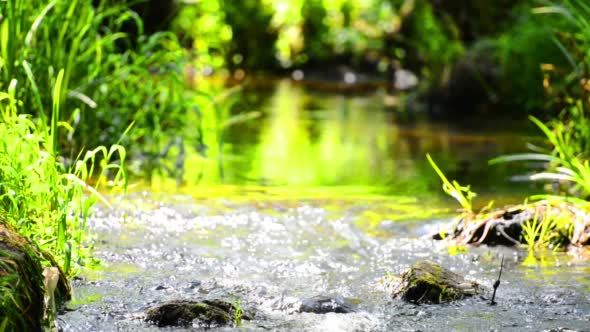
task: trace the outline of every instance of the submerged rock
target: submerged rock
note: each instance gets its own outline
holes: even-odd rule
[[[431,303],[436,304],[450,302],[458,300],[478,294],[483,291],[483,287],[475,282],[467,281],[461,276],[431,261],[422,261],[415,264],[401,275],[401,281],[393,291],[393,298],[400,298],[405,301],[418,304],[425,303]]]
[[[299,309],[299,312],[303,312],[320,314],[333,313],[350,313],[355,312],[355,305],[350,301],[340,296],[333,297],[321,296],[317,296],[303,300]]]
[[[239,309],[234,305],[225,301],[217,300],[192,301],[188,300],[174,300],[148,309],[146,316],[146,321],[152,322],[160,327],[169,326],[191,326],[196,319],[199,326],[208,327],[230,326],[235,323],[236,313]],[[249,320],[251,316],[238,313],[241,319]]]

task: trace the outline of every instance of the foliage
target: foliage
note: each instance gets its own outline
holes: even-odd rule
[[[541,69],[546,68],[561,68],[567,64],[566,58],[554,38],[554,30],[558,28],[562,30],[568,27],[560,19],[554,20],[544,16],[534,14],[529,6],[524,6],[514,10],[519,13],[516,23],[491,42],[495,45],[497,58],[500,68],[500,79],[499,94],[505,98],[508,106],[519,107],[528,113],[539,112],[550,107],[553,102],[549,97],[549,91],[545,88],[548,72]]]
[[[200,70],[204,70],[208,66],[217,69],[224,67],[229,50],[228,49],[233,36],[232,29],[225,21],[225,12],[222,10],[223,0],[210,0],[208,1],[201,1],[188,5],[182,6],[172,25],[172,31],[179,35],[183,44],[191,48],[193,64]],[[239,62],[237,58],[235,62]]]
[[[368,62],[384,71],[393,57],[404,62],[404,54],[419,55],[424,62],[431,61],[437,65],[441,63],[447,64],[461,53],[462,47],[455,33],[445,26],[453,26],[452,19],[444,21],[436,14],[430,1],[398,0],[374,0],[362,1],[340,0],[287,0],[283,1],[257,0],[232,1],[215,0],[204,2],[185,1],[176,20],[174,31],[190,39],[198,62],[209,61],[209,65],[215,68],[220,67],[219,55],[225,55],[226,63],[230,68],[269,69],[300,67],[309,64],[317,65],[338,59],[345,64],[358,65]],[[403,29],[404,23],[409,27]]]
[[[574,139],[572,139],[572,134],[563,123],[556,123],[553,130],[534,117],[529,117],[541,130],[549,141],[553,148],[553,152],[539,153],[531,153],[503,156],[490,160],[490,164],[494,164],[503,162],[524,161],[543,161],[547,163],[548,169],[544,169],[529,176],[528,178],[534,181],[541,180],[552,181],[557,184],[563,184],[557,188],[564,187],[564,181],[572,186],[565,186],[568,191],[567,194],[585,198],[590,195],[590,163],[579,155],[575,149]]]
[[[241,327],[242,323],[243,311],[242,304],[241,300],[237,300],[233,303],[234,309],[233,321],[235,326],[236,327]]]
[[[273,16],[273,9],[269,4],[270,0],[249,0],[241,1],[223,0],[221,8],[225,13],[225,22],[231,27],[232,37],[226,57],[226,62],[230,68],[266,69],[273,66],[276,62],[275,54],[272,49],[277,39],[277,31],[271,27],[271,23]]]
[[[563,249],[564,245],[569,244],[572,237],[576,215],[570,211],[570,207],[561,200],[552,198],[548,198],[533,205],[526,205],[535,207],[535,213],[532,219],[523,224],[522,242],[526,245],[529,251],[546,248]]]
[[[416,7],[415,12],[412,18],[412,32],[410,36],[405,36],[409,41],[411,48],[415,50],[413,56],[418,58],[421,62],[425,64],[423,71],[423,76],[427,77],[432,75],[431,79],[435,79],[440,78],[445,67],[455,62],[459,56],[463,53],[464,46],[459,39],[458,32],[452,21],[443,21],[435,15],[433,7],[425,2],[421,2]],[[410,58],[408,61],[417,61]]]
[[[97,189],[107,181],[107,176],[113,175],[115,184],[124,184],[125,178],[124,168],[125,150],[119,145],[114,145],[109,149],[102,146],[80,155],[68,169],[60,161],[56,144],[60,129],[69,125],[53,119],[50,128],[26,114],[19,114],[19,106],[23,103],[17,99],[17,80],[12,80],[7,93],[0,93],[0,110],[2,118],[0,125],[0,209],[7,220],[21,234],[33,240],[42,249],[55,255],[60,266],[67,273],[74,274],[80,266],[87,264],[88,252],[86,233],[86,224],[90,209],[100,197]],[[59,118],[59,107],[64,71],[60,71],[57,77],[54,92],[55,100],[52,112],[52,119]],[[95,182],[94,187],[86,184],[92,178]],[[120,163],[108,162],[116,156]],[[89,197],[86,192],[93,194]]]
[[[73,128],[59,137],[60,148],[69,159],[74,159],[77,152],[87,146],[112,145],[131,123],[135,123],[135,129],[124,138],[134,150],[141,143],[141,153],[157,155],[166,143],[167,137],[183,128],[192,132],[200,126],[201,122],[187,123],[186,114],[198,110],[200,106],[193,92],[187,89],[184,76],[188,54],[180,45],[174,34],[163,32],[147,35],[143,34],[143,23],[136,13],[130,10],[126,2],[79,0],[71,1],[26,0],[0,1],[0,41],[0,89],[6,89],[9,81],[14,78],[22,85],[16,97],[30,114],[47,122],[54,98],[51,93],[59,69],[64,69],[59,101],[61,110],[58,121],[67,121]],[[136,31],[129,35],[128,30]]]
[[[590,101],[590,56],[587,51],[590,46],[590,7],[585,1],[575,0],[568,0],[561,3],[549,3],[552,5],[536,9],[542,13],[552,14],[567,21],[573,28],[566,30],[562,29],[556,33],[556,40],[568,62],[568,66],[564,68],[565,73],[560,81],[554,82],[549,82],[548,89],[553,92],[552,95],[558,106],[562,107],[562,113],[557,121],[550,124],[557,130],[566,131],[570,139],[568,143],[572,150],[584,158],[589,158],[587,152],[590,147],[590,121],[588,117],[588,109]]]

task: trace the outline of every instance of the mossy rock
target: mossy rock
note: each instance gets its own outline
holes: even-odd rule
[[[58,266],[54,258],[48,253],[43,252],[26,238],[20,235],[10,226],[0,221],[0,331],[42,331],[44,327],[45,301],[45,291],[42,261],[48,261],[51,265]],[[59,275],[53,295],[56,303],[60,303],[71,298],[71,288],[66,276],[57,268]]]
[[[234,319],[237,308],[232,304],[224,301],[216,300],[193,301],[189,300],[174,300],[148,309],[146,316],[146,321],[152,322],[160,327],[171,326],[191,326],[196,319],[198,321],[198,325],[204,327],[212,327],[231,326],[235,324]],[[247,315],[242,315],[241,319],[249,320],[251,318]]]
[[[430,261],[420,261],[411,267],[401,275],[401,281],[393,291],[393,298],[400,298],[405,301],[418,304],[427,303],[435,304],[451,302],[482,293],[483,287],[475,282],[467,281],[461,276],[448,270],[437,264]]]
[[[15,233],[10,227],[0,224],[0,311],[2,317],[0,321],[0,330],[31,331],[41,331],[44,308],[44,300],[43,271],[37,251],[29,244],[27,240]]]

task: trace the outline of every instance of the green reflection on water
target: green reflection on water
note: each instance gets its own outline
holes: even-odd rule
[[[307,103],[311,97],[304,94],[303,90],[295,88],[287,82],[281,82],[269,102],[269,114],[259,134],[258,142],[252,152],[252,165],[248,172],[249,178],[257,178],[272,184],[285,185],[317,185],[366,184],[383,185],[383,181],[375,180],[375,174],[380,174],[390,179],[396,167],[394,158],[380,158],[387,153],[386,137],[393,134],[390,126],[386,125],[383,112],[373,112],[366,107],[368,103],[364,99],[347,99],[342,96],[325,98],[320,109],[309,111]]]
[[[223,142],[219,150],[210,149],[207,157],[200,156],[194,151],[188,151],[185,166],[185,191],[199,192],[202,184],[214,185],[225,184],[263,191],[268,187],[289,189],[283,191],[291,197],[320,188],[321,192],[330,191],[332,195],[349,195],[353,187],[353,194],[379,194],[418,197],[442,197],[439,180],[425,160],[425,154],[429,152],[449,177],[471,186],[482,195],[478,205],[485,205],[488,197],[505,198],[509,201],[519,201],[531,191],[528,185],[509,183],[507,177],[519,171],[507,165],[488,167],[487,160],[502,154],[524,151],[527,138],[517,131],[509,131],[497,126],[487,126],[459,130],[446,123],[434,123],[413,115],[404,114],[384,107],[383,94],[378,91],[368,95],[353,95],[314,92],[288,81],[277,81],[264,89],[245,88],[223,116],[228,117],[257,112],[260,117],[244,122],[235,123],[224,129],[218,140]],[[166,179],[155,179],[156,188],[166,188]],[[483,118],[477,126],[487,122]]]
[[[384,107],[382,94],[355,96],[337,94],[315,93],[287,81],[279,81],[268,95],[246,89],[243,98],[245,102],[235,105],[233,113],[249,111],[250,107],[258,108],[264,116],[259,120],[234,127],[227,134],[228,152],[234,159],[224,161],[225,182],[283,186],[353,186],[365,185],[391,193],[415,195],[439,192],[438,180],[423,158],[426,152],[432,153],[451,177],[488,191],[510,186],[507,182],[507,167],[487,168],[487,159],[501,154],[525,150],[526,138],[514,133],[476,130],[466,131],[454,130],[447,125],[418,120],[402,123],[396,120],[399,114]]]

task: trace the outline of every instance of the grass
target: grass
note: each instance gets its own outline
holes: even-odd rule
[[[67,168],[61,163],[58,153],[58,140],[60,129],[67,125],[55,120],[60,115],[59,101],[54,102],[50,127],[44,126],[42,122],[36,121],[29,115],[19,113],[19,102],[16,98],[17,82],[13,80],[7,93],[0,93],[0,112],[2,119],[0,126],[0,209],[6,217],[8,223],[12,224],[18,232],[34,241],[42,249],[54,254],[60,266],[65,273],[74,274],[77,268],[86,264],[88,253],[85,243],[86,226],[91,207],[102,197],[98,193],[98,187],[105,184],[108,176],[112,176],[114,183],[125,186],[124,163],[126,156],[123,146],[115,145],[109,149],[102,147],[87,151],[78,158]],[[63,74],[60,70],[53,93],[56,97],[61,96],[60,90]],[[115,157],[119,160],[116,164],[108,162]],[[94,186],[85,184],[94,178]]]
[[[202,139],[201,118],[195,123],[187,123],[187,114],[203,106],[194,93],[186,89],[183,72],[187,54],[172,34],[163,32],[149,36],[144,35],[142,20],[124,4],[116,5],[107,0],[74,0],[69,2],[53,0],[0,1],[0,92],[0,175],[0,213],[2,221],[27,238],[44,253],[41,263],[46,266],[56,266],[70,277],[95,262],[91,255],[92,240],[87,231],[87,222],[93,206],[99,201],[109,204],[99,193],[101,186],[124,187],[127,182],[126,164],[127,152],[121,144],[123,140],[144,151],[160,151],[162,143],[171,132],[178,133],[180,128],[201,133],[196,139]],[[0,302],[2,309],[0,330],[13,329],[23,330],[23,307],[18,297],[23,291],[11,286],[18,283],[15,271],[1,261]],[[125,33],[131,28],[137,30],[137,38]],[[129,130],[134,123],[136,130]]]
[[[544,200],[534,205],[535,213],[533,218],[523,224],[522,242],[527,247],[530,252],[536,249],[544,249],[551,248],[555,250],[563,250],[570,243],[572,238],[577,216],[570,208],[570,205],[566,204],[559,200]]]
[[[242,325],[242,321],[243,311],[241,300],[236,300],[234,303],[234,315],[233,320],[235,327],[239,327]]]
[[[470,190],[470,186],[461,186],[457,181],[453,180],[451,183],[444,174],[436,164],[428,153],[426,156],[430,164],[442,181],[443,183],[442,187],[444,192],[456,200],[460,205],[463,211],[472,215],[473,211],[472,199],[477,195]]]
[[[590,57],[586,51],[590,43],[590,7],[584,0],[568,0],[559,2],[548,1],[533,10],[538,15],[553,15],[557,18],[552,26],[556,30],[554,41],[562,51],[570,70],[557,78],[557,82],[545,82],[548,98],[558,99],[558,94],[567,96],[553,104],[562,104],[563,110],[559,118],[550,121],[546,124],[534,117],[529,118],[545,136],[549,144],[549,148],[535,148],[536,152],[498,157],[490,161],[491,165],[503,162],[525,161],[544,162],[542,170],[536,170],[527,177],[532,181],[547,181],[551,183],[552,194],[534,195],[532,199],[543,199],[548,206],[542,211],[537,208],[534,219],[523,225],[523,239],[530,251],[540,247],[544,248],[548,247],[561,248],[572,238],[576,215],[565,211],[568,206],[587,215],[590,211],[590,166],[588,150],[590,146],[590,122],[587,116],[587,102],[590,90],[587,83],[590,76]],[[563,29],[564,25],[563,20],[569,24],[567,29]]]
[[[552,181],[558,184],[560,183],[566,185],[567,194],[579,197],[587,197],[590,193],[590,165],[588,160],[584,160],[582,155],[577,152],[572,141],[571,134],[566,126],[562,123],[555,124],[553,130],[539,120],[534,117],[530,117],[531,121],[537,125],[551,144],[553,150],[542,153],[534,153],[518,154],[498,157],[490,161],[491,165],[504,162],[523,161],[543,161],[547,163],[547,168],[539,172],[532,174],[527,178],[532,181]]]
[[[530,251],[540,248],[546,248],[563,249],[572,239],[574,227],[578,217],[571,209],[575,209],[587,215],[590,211],[590,204],[587,200],[590,194],[590,163],[585,159],[584,154],[577,150],[576,140],[567,124],[558,120],[551,123],[552,128],[531,115],[530,119],[546,137],[552,150],[537,149],[536,153],[527,153],[503,156],[490,160],[490,166],[498,163],[527,161],[532,162],[544,162],[543,168],[527,176],[530,181],[550,181],[555,194],[540,194],[529,197],[539,202],[534,205],[524,203],[525,209],[532,206],[536,209],[533,219],[523,223],[522,241]]]
[[[70,162],[75,159],[79,151],[88,147],[113,145],[130,124],[134,123],[135,130],[128,132],[124,142],[130,149],[130,153],[140,165],[138,173],[145,167],[150,167],[149,158],[141,158],[147,155],[159,156],[169,140],[180,134],[185,137],[183,145],[194,146],[202,142],[208,130],[203,129],[206,121],[215,121],[207,101],[199,99],[196,92],[186,88],[185,72],[191,58],[189,51],[183,48],[173,33],[161,32],[150,35],[144,34],[143,23],[136,13],[129,9],[127,2],[80,0],[69,1],[27,0],[0,1],[0,91],[7,90],[10,80],[15,79],[20,86],[15,97],[28,113],[50,126],[68,124],[68,129],[55,137],[54,148]],[[209,90],[207,86],[198,81],[200,89]],[[217,146],[213,141],[212,148]]]
[[[572,242],[574,226],[580,222],[580,213],[587,215],[590,211],[590,204],[587,200],[590,194],[590,163],[584,159],[584,154],[577,151],[574,139],[566,124],[562,122],[553,122],[551,128],[536,118],[530,117],[531,121],[538,126],[553,150],[544,150],[537,148],[535,153],[527,153],[503,156],[490,160],[490,166],[499,163],[528,161],[533,162],[544,162],[544,167],[528,176],[529,181],[548,181],[553,184],[554,194],[541,194],[530,196],[531,199],[538,202],[530,204],[525,202],[522,208],[526,209],[535,208],[534,218],[522,224],[521,242],[531,251],[544,248],[562,249]],[[450,195],[458,200],[464,208],[470,206],[469,194],[465,194],[462,186],[455,182],[451,183],[428,156],[430,162],[443,181],[443,189]],[[487,216],[481,213],[473,217],[477,220],[484,220]]]
[[[26,253],[32,267],[42,263],[46,266],[54,266],[67,275],[75,275],[81,268],[94,262],[90,255],[91,243],[87,233],[87,221],[93,205],[99,200],[106,201],[99,193],[99,186],[104,186],[108,180],[111,185],[126,186],[126,175],[124,169],[126,153],[122,146],[114,145],[109,149],[102,146],[79,155],[69,168],[65,166],[59,154],[59,142],[60,132],[69,128],[68,124],[57,120],[60,113],[64,71],[59,70],[53,90],[54,99],[49,127],[42,121],[21,112],[22,102],[17,99],[18,84],[16,80],[11,81],[7,92],[0,92],[0,212],[2,224],[7,224],[18,233],[31,241],[31,247],[38,248],[39,254]],[[22,303],[39,300],[31,298],[28,293],[43,290],[40,268],[32,272],[27,266],[15,268],[10,257],[0,252],[0,306],[3,311],[3,317],[0,321],[0,330],[13,329],[22,330],[34,323],[35,315],[26,316],[22,313],[29,309]],[[24,278],[35,278],[36,274],[42,285],[27,283]],[[1,241],[8,241],[5,234]],[[86,184],[92,180],[94,185]],[[118,162],[111,163],[114,158]]]
[[[550,239],[550,234],[549,230],[554,228],[556,219],[548,212],[541,216],[539,209],[536,209],[533,219],[528,221],[523,224],[523,230],[522,237],[524,242],[530,251],[534,250],[535,247],[549,245]],[[550,212],[550,206],[549,209]]]

